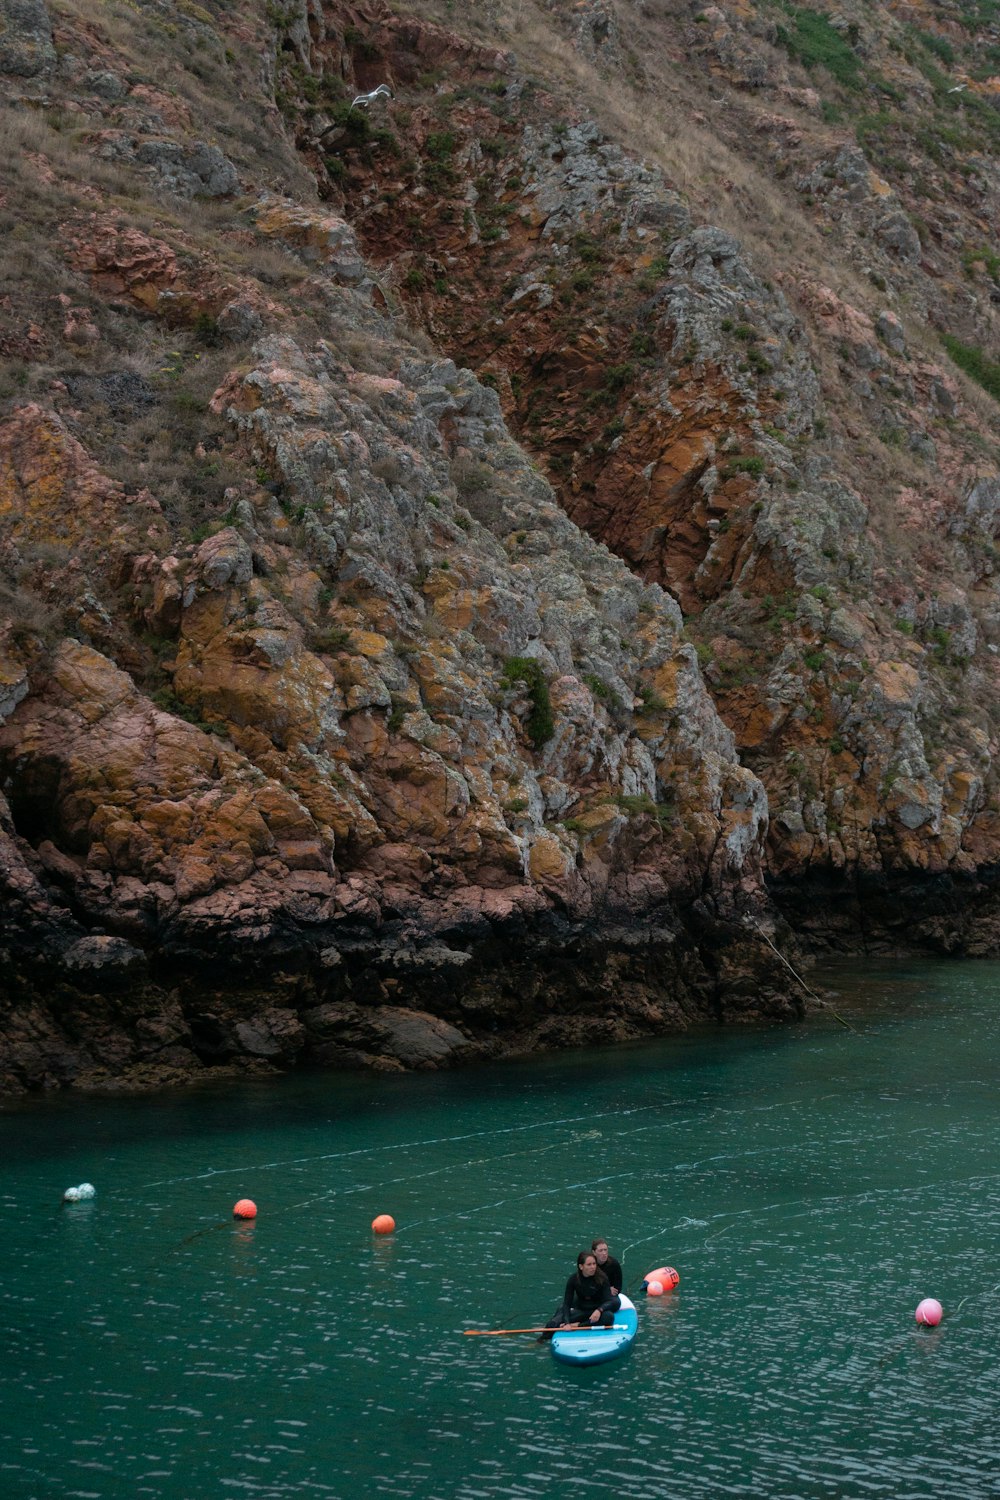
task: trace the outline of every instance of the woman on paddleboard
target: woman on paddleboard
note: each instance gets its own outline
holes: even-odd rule
[[[547,1330],[555,1330],[563,1327],[588,1324],[593,1325],[611,1326],[620,1305],[619,1296],[613,1291],[606,1275],[599,1269],[596,1257],[592,1250],[580,1252],[577,1258],[577,1271],[567,1280],[562,1304],[546,1326]]]
[[[620,1293],[624,1287],[623,1274],[620,1262],[610,1254],[606,1239],[600,1238],[594,1240],[591,1247],[594,1252],[598,1267],[607,1277],[614,1293]]]

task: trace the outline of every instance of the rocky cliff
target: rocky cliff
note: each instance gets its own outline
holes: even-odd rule
[[[998,470],[995,431],[996,217],[1000,31],[989,7],[490,3],[461,25],[448,5],[380,5],[0,0],[2,291],[0,298],[0,980],[4,1087],[165,1082],[217,1067],[319,1063],[407,1066],[654,1033],[694,1020],[798,1014],[802,994],[769,943],[786,919],[815,940],[987,951],[994,933]]]

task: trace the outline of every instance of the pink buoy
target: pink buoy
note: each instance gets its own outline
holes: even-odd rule
[[[233,1212],[233,1216],[239,1219],[246,1220],[255,1218],[257,1213],[257,1208],[254,1202],[248,1199],[241,1199],[234,1205]]]
[[[663,1284],[656,1278],[645,1283],[647,1296],[654,1297],[662,1296],[664,1292]]]
[[[929,1326],[937,1326],[941,1321],[943,1314],[942,1304],[934,1298],[924,1298],[916,1308],[915,1317],[917,1323]]]

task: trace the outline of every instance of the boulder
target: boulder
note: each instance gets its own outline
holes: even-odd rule
[[[56,61],[51,22],[44,0],[0,0],[0,74],[27,79],[44,77],[53,71]]]

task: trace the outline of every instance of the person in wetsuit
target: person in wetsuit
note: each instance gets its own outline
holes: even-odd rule
[[[613,1293],[621,1293],[624,1287],[623,1272],[620,1262],[614,1257],[610,1255],[606,1240],[598,1238],[594,1240],[591,1247],[595,1255],[598,1267],[608,1278]]]
[[[547,1330],[584,1324],[610,1326],[620,1306],[619,1296],[612,1289],[607,1277],[599,1268],[593,1250],[581,1251],[577,1258],[577,1271],[567,1280],[562,1304],[546,1326]]]

